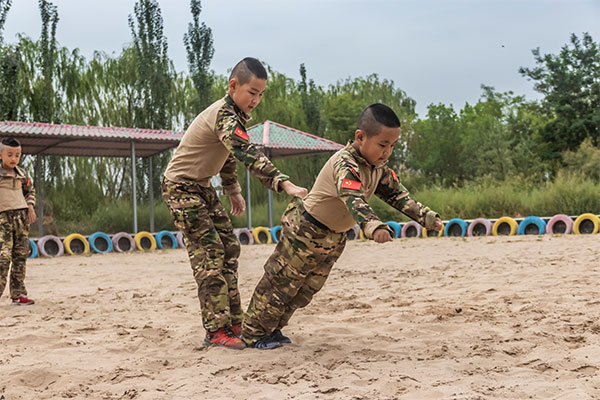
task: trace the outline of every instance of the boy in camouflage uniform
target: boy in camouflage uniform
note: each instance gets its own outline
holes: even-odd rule
[[[271,163],[269,159],[251,144],[244,125],[250,118],[250,113],[260,102],[266,86],[267,73],[262,64],[254,58],[245,58],[234,67],[230,76],[227,96],[214,103],[198,115],[188,128],[166,170],[162,185],[162,194],[177,227],[183,234],[195,279],[197,283],[203,323],[206,330],[205,346],[216,344],[237,349],[246,347],[240,338],[243,313],[238,288],[238,257],[240,253],[240,244],[233,230],[232,224],[209,180],[214,176],[220,174],[224,194],[229,196],[232,216],[240,216],[245,210],[245,203],[237,178],[236,159],[243,162],[253,175],[259,179],[265,187],[278,192],[284,190],[288,195],[304,197],[308,190],[295,185]]]
[[[361,114],[355,134],[355,140],[332,156],[321,170],[312,189],[304,201],[294,199],[283,214],[281,238],[274,252],[264,266],[265,272],[255,290],[244,318],[242,337],[248,346],[263,349],[271,349],[292,341],[280,331],[286,325],[296,309],[305,307],[323,286],[333,265],[343,251],[346,240],[346,232],[358,222],[367,238],[382,243],[392,240],[392,230],[380,220],[368,204],[370,197],[375,194],[392,206],[429,229],[441,230],[442,224],[438,214],[409,197],[409,193],[398,180],[393,170],[387,166],[387,161],[400,134],[400,122],[393,110],[382,104],[372,104]]]
[[[21,155],[21,146],[17,139],[11,138],[4,138],[0,143],[0,155],[2,166],[0,173],[0,297],[4,291],[7,281],[8,272],[10,268],[10,295],[13,305],[34,305],[34,300],[28,298],[24,282],[26,271],[26,261],[29,249],[29,241],[28,237],[29,225],[36,221],[35,204],[35,193],[30,179],[26,174],[24,170],[17,166]]]

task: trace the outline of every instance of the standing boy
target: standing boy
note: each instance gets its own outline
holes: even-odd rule
[[[368,204],[370,197],[375,194],[392,206],[429,229],[441,230],[443,224],[437,213],[410,198],[408,192],[398,180],[393,170],[386,165],[400,134],[400,121],[392,109],[382,104],[372,104],[360,115],[354,141],[333,155],[321,170],[312,189],[303,202],[297,199],[291,202],[282,217],[282,234],[275,250],[264,266],[265,272],[255,290],[244,318],[242,337],[248,346],[260,349],[270,349],[292,341],[281,332],[297,308],[305,307],[323,286],[333,265],[344,249],[347,231],[356,223],[360,225],[366,237],[378,243],[392,241],[392,230],[380,220]]]
[[[163,197],[174,219],[176,227],[183,233],[194,276],[197,283],[203,323],[206,332],[205,345],[215,344],[237,349],[246,347],[240,338],[243,313],[238,288],[238,257],[240,253],[240,244],[233,231],[232,224],[209,180],[214,176],[220,174],[224,194],[229,196],[232,216],[240,216],[245,210],[245,204],[237,178],[236,159],[244,163],[251,173],[261,181],[265,187],[278,192],[284,191],[291,196],[305,197],[307,190],[295,185],[271,163],[267,157],[250,143],[245,127],[251,112],[260,102],[266,86],[267,72],[261,63],[255,58],[245,58],[234,67],[230,75],[227,95],[214,103],[198,115],[188,128],[165,172],[162,187]]]
[[[18,165],[21,155],[21,146],[18,140],[11,138],[4,138],[0,143],[0,155],[2,166],[0,174],[0,297],[6,287],[8,272],[10,268],[10,279],[9,290],[13,305],[34,305],[34,300],[28,298],[24,282],[26,271],[26,260],[28,255],[29,245],[28,233],[30,224],[36,221],[35,204],[35,193],[30,179]]]

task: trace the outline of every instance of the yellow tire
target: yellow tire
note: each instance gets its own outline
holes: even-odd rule
[[[90,246],[88,240],[82,235],[77,233],[73,233],[65,237],[63,241],[64,248],[66,252],[70,255],[88,254],[90,250]]]
[[[268,244],[272,243],[272,241],[271,234],[269,229],[265,227],[257,227],[253,229],[252,233],[255,243],[260,244]]]
[[[156,240],[153,235],[145,231],[141,231],[134,236],[134,239],[137,249],[141,251],[148,251],[155,250],[157,246]]]
[[[439,237],[443,236],[445,226],[446,225],[442,224],[442,228],[438,233],[433,230],[430,231],[435,232],[435,234],[431,237]],[[425,238],[429,237],[428,230],[424,228],[422,230],[422,237]]]
[[[513,218],[509,217],[502,217],[495,221],[492,227],[492,234],[496,236],[501,235],[507,235],[509,236],[516,235],[518,227],[518,223]],[[504,233],[504,229],[503,224],[508,224],[511,230],[507,233]]]
[[[594,234],[599,232],[600,218],[592,213],[584,213],[576,218],[573,225],[573,234]],[[588,222],[586,225],[590,226],[588,220],[593,224],[593,230],[590,232],[581,232],[581,223]]]
[[[362,229],[360,229],[359,232],[359,239],[362,240],[366,240],[366,237]]]

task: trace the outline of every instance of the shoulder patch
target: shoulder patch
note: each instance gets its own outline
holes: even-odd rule
[[[234,134],[239,137],[247,141],[249,141],[249,135],[242,129],[238,126],[237,125],[234,131]]]
[[[342,184],[342,188],[346,189],[359,190],[360,190],[362,184],[359,182],[348,179],[343,179]]]
[[[393,169],[391,168],[390,167],[390,171],[392,175],[394,181],[397,182],[398,182],[398,179]]]
[[[31,179],[28,177],[27,176],[26,186],[29,187],[31,186]]]

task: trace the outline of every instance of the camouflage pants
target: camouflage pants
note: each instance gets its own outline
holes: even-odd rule
[[[207,330],[212,331],[234,324],[241,323],[243,315],[238,287],[238,259],[240,252],[240,244],[233,231],[232,224],[213,187],[204,187],[192,182],[181,183],[163,179],[162,186],[162,194],[177,227],[183,234],[194,277],[198,286],[198,293],[202,314],[203,325]]]
[[[346,233],[337,233],[317,227],[302,216],[304,210],[301,200],[294,198],[282,216],[282,234],[275,250],[264,266],[265,271],[254,292],[244,318],[242,335],[247,344],[286,326],[296,309],[304,307],[309,304],[313,297],[324,285],[332,267],[343,251],[346,240]]]
[[[13,299],[28,295],[24,283],[26,272],[26,261],[29,250],[29,242],[28,238],[29,224],[27,209],[0,212],[0,296],[3,293],[7,282],[7,276],[10,268],[10,297]]]

